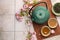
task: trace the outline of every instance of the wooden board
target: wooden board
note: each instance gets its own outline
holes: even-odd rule
[[[47,23],[45,23],[41,25],[34,22],[33,23],[34,29],[36,32],[37,39],[40,40],[45,39],[43,38],[46,38],[41,35],[38,34],[42,34],[40,32],[42,26],[47,25]],[[43,0],[40,2],[46,2],[48,6],[48,9],[50,13],[50,18],[56,18],[54,14],[53,15],[51,8],[52,10],[51,0]],[[55,33],[50,35],[49,37],[56,36],[56,35],[60,35],[60,29],[58,24],[57,28],[53,29],[55,30]],[[42,3],[41,5],[43,5]],[[48,37],[47,36],[47,38],[48,38]]]

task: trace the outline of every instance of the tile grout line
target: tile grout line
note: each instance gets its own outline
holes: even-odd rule
[[[14,14],[0,14],[1,15],[16,15]]]
[[[3,32],[28,32],[26,31],[0,31]]]
[[[24,33],[28,31],[16,31],[15,28],[16,30],[15,22],[16,24],[15,18],[16,6],[16,0],[14,0],[14,14],[13,14],[14,16],[14,40],[16,40],[15,36],[16,37],[15,33],[18,32],[23,32]],[[11,32],[13,32],[12,30]]]
[[[14,40],[15,40],[15,14],[16,8],[15,10],[16,6],[16,0],[14,0]]]

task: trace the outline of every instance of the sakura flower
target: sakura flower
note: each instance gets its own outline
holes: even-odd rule
[[[30,10],[32,8],[33,4],[29,4],[28,7]]]
[[[28,2],[28,0],[23,0],[24,2]]]
[[[56,32],[53,30],[51,30],[52,35],[54,33]]]
[[[27,37],[27,39],[25,40],[37,40],[36,36],[36,32],[30,32],[29,30]]]
[[[16,13],[15,15],[17,20],[21,22],[23,18],[23,17]]]
[[[31,38],[31,40],[37,40],[36,35],[32,35]]]
[[[35,33],[34,31],[32,35],[36,35],[36,31]]]
[[[37,40],[36,36],[36,32],[33,32],[31,38],[31,40]]]
[[[23,7],[24,9],[28,8],[28,4],[24,4]]]
[[[22,13],[23,12],[27,10],[25,8],[21,8]]]
[[[31,7],[33,6],[29,6],[29,9],[33,8]]]
[[[30,30],[30,34],[35,35],[36,35],[36,32],[31,32]]]

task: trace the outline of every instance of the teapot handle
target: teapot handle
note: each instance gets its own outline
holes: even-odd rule
[[[45,4],[47,9],[48,9],[47,3],[45,2],[40,2],[36,4],[29,10],[29,15],[32,9],[33,8],[37,5],[43,3]],[[30,14],[30,16],[31,16],[31,15]]]

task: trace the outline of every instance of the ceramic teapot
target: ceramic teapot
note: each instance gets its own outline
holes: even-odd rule
[[[48,21],[49,18],[50,16],[50,14],[48,10],[47,3],[46,2],[41,2],[34,5],[32,8],[29,10],[29,13],[31,16],[32,21],[36,22],[36,23],[41,24],[45,23],[46,21]],[[44,3],[46,5],[46,7],[43,6],[35,6],[42,3]],[[35,8],[34,7],[35,7]],[[34,8],[34,9],[33,8]],[[32,10],[33,9],[33,10]],[[31,12],[32,11],[32,12]]]

